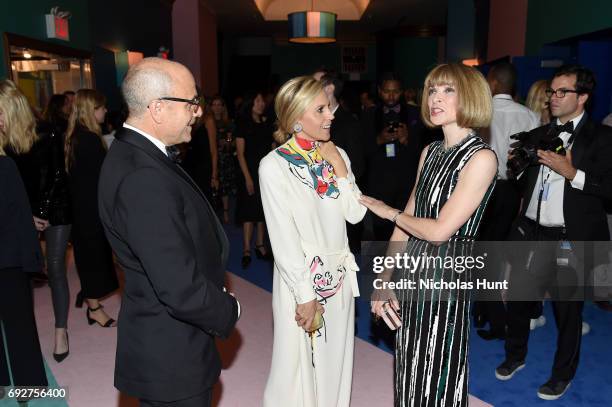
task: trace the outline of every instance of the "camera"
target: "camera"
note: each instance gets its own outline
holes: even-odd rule
[[[539,159],[537,155],[537,150],[551,151],[558,154],[565,155],[566,153],[563,140],[557,136],[548,140],[541,140],[536,144],[529,140],[530,132],[520,132],[509,137],[516,141],[509,146],[513,149],[511,154],[513,157],[507,161],[508,174],[510,178],[515,179],[528,167],[534,165],[539,165]]]
[[[396,121],[389,121],[387,125],[387,132],[393,132],[399,128],[400,126],[400,122]]]

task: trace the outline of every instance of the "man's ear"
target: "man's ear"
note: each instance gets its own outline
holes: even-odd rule
[[[162,102],[159,100],[154,100],[149,104],[148,109],[151,116],[155,123],[160,124],[162,121],[161,117],[162,109]]]
[[[578,100],[579,104],[585,105],[589,97],[589,95],[587,94],[579,94],[578,96]]]

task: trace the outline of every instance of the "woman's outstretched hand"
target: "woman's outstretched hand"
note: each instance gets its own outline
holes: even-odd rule
[[[392,208],[384,203],[384,202],[368,196],[362,195],[359,200],[360,203],[365,206],[376,215],[384,219],[392,219],[393,217],[399,210]]]

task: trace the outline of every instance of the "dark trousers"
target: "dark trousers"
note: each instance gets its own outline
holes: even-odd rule
[[[51,289],[53,307],[54,311],[56,328],[67,328],[67,324],[69,304],[69,290],[66,271],[66,252],[70,235],[71,225],[59,225],[48,227],[45,231],[47,262],[47,271],[49,279],[49,285]]]
[[[48,386],[33,310],[32,290],[28,276],[20,269],[1,269],[0,274],[0,318],[5,336],[6,344],[0,333],[0,386],[11,386],[9,371],[9,361],[14,386]],[[5,359],[7,352],[9,360]]]
[[[516,219],[520,208],[520,194],[515,181],[507,180],[498,180],[484,216],[481,228],[479,240],[494,242],[505,241],[509,234],[513,223]],[[505,334],[506,322],[506,309],[500,297],[499,301],[479,301],[474,303],[474,312],[475,316],[489,322],[491,332],[500,335]],[[489,251],[491,255],[487,262],[492,267],[494,272],[504,273],[505,258],[502,253],[496,249],[501,249],[497,243],[496,247],[492,247]]]
[[[558,380],[572,380],[577,370],[580,355],[583,301],[552,301],[554,315],[558,333],[556,351],[552,371],[552,378]],[[538,301],[509,301],[507,305],[507,322],[508,326],[505,347],[506,359],[512,361],[521,361],[526,358],[530,331],[530,319],[534,317],[540,305]],[[540,227],[537,233],[535,222],[525,218],[520,218],[511,233],[509,240],[518,241],[531,241],[535,239],[542,241],[558,241],[564,239],[564,231],[560,228],[548,228]],[[518,265],[513,264],[509,285],[510,298],[512,298],[513,290],[519,290],[529,284],[539,285],[541,289],[555,290],[555,288],[548,288],[544,282],[551,281],[557,271],[553,264],[557,264],[554,258],[548,262],[550,270],[545,270],[544,278],[528,276],[528,272],[520,270]],[[554,296],[559,293],[551,292],[550,294]]]
[[[208,390],[201,394],[194,397],[182,400],[170,402],[165,402],[146,400],[140,399],[140,407],[210,407],[212,400],[212,389],[208,389]]]

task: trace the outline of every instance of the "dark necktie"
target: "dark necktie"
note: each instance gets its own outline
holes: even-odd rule
[[[394,112],[398,114],[399,114],[401,110],[401,106],[398,104],[392,107],[384,106],[383,107],[383,113],[385,114],[389,114],[390,112]]]
[[[179,165],[181,161],[180,156],[180,152],[177,146],[166,146],[165,148],[169,159],[173,161],[175,163]]]

